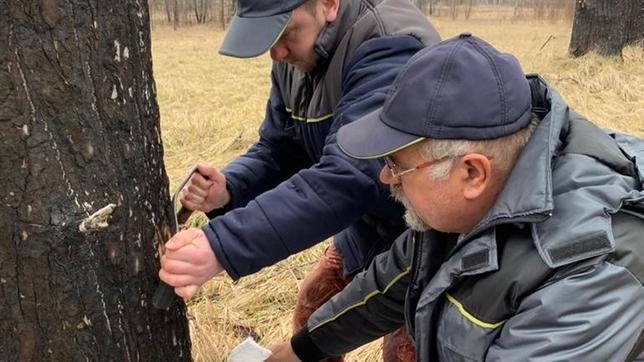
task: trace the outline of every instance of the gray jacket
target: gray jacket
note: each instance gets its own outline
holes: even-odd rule
[[[400,237],[388,252],[377,257],[367,271],[357,276],[351,284],[313,314],[305,327],[292,338],[291,343],[298,356],[307,361],[342,354],[393,330],[404,322],[414,339],[419,361],[501,361],[524,360],[562,361],[621,361],[635,358],[644,348],[644,240],[641,235],[644,230],[644,141],[627,135],[605,133],[568,108],[560,96],[539,77],[530,76],[533,93],[533,109],[543,118],[520,157],[495,205],[471,232],[458,242],[455,235],[432,231],[421,233],[408,231]]]

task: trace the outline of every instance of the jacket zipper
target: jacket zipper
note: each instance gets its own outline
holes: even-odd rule
[[[417,240],[419,233],[415,232],[412,235],[413,250],[412,254],[411,273],[409,286],[407,290],[405,301],[406,305],[405,312],[405,318],[407,325],[408,332],[413,338],[415,331],[415,322],[412,316],[415,315],[415,312],[411,310],[412,306],[411,300],[411,296],[412,290],[416,290],[413,287],[415,283],[418,273],[417,268],[419,261],[421,252],[420,251],[422,240]]]

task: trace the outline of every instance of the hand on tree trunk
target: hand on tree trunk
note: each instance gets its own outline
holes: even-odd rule
[[[185,186],[180,192],[179,199],[182,205],[189,210],[198,210],[204,212],[209,212],[215,209],[223,207],[230,202],[230,195],[226,187],[226,176],[216,169],[207,165],[199,164],[196,171]]]
[[[181,232],[173,236],[165,245],[166,250],[164,255],[161,258],[161,269],[159,273],[159,278],[169,285],[175,288],[175,293],[183,298],[190,298],[195,295],[199,287],[224,270],[211,248],[204,232],[200,229],[192,228]]]

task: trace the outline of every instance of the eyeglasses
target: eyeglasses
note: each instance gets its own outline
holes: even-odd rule
[[[401,176],[430,166],[444,161],[452,157],[453,156],[446,156],[435,160],[423,162],[412,168],[406,169],[407,170],[397,171],[398,167],[389,156],[385,156],[384,159],[386,165],[391,173],[392,178],[399,180]],[[490,156],[486,156],[490,160],[494,159]],[[455,157],[460,157],[459,155]]]
[[[392,178],[396,179],[400,179],[400,177],[404,175],[421,169],[426,168],[432,165],[443,161],[449,157],[444,157],[436,160],[423,162],[414,167],[405,170],[397,171],[400,166],[396,165],[390,157],[386,156],[384,159],[386,165],[391,173]]]

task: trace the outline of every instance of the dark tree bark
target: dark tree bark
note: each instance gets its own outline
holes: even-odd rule
[[[635,2],[635,8],[631,17],[630,18],[630,24],[626,27],[628,27],[626,45],[639,44],[644,46],[644,1],[640,0]]]
[[[571,40],[568,52],[573,56],[580,56],[592,50],[606,56],[621,56],[622,49],[627,45],[633,44],[644,39],[644,0],[578,0],[576,5]]]
[[[171,208],[168,199],[168,182],[162,159],[163,154],[151,62],[148,7],[145,2],[128,0],[116,2],[67,0],[17,1],[0,0],[0,174],[0,337],[0,361],[183,361],[191,359],[185,306],[179,299],[167,312],[153,309],[151,299],[158,282],[158,244],[169,237]]]

